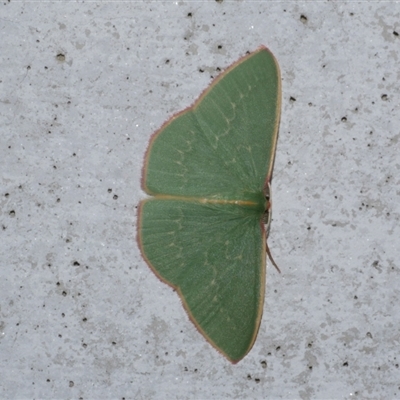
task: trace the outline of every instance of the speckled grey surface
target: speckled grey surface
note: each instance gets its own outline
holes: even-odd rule
[[[224,2],[3,2],[0,6],[0,170],[1,174],[0,303],[0,398],[233,399],[363,399],[400,397],[400,359],[399,198],[400,152],[399,93],[400,5],[392,2]],[[186,315],[176,294],[155,277],[141,258],[136,242],[136,206],[145,195],[140,188],[141,164],[150,136],[169,116],[192,103],[218,72],[262,43],[271,49],[281,65],[283,84],[283,106],[273,185],[274,218],[268,243],[283,273],[279,274],[269,266],[264,314],[258,338],[251,352],[237,365],[231,365],[202,338]]]

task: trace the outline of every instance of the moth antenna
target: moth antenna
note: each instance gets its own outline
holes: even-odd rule
[[[266,243],[266,252],[268,256],[268,257],[272,263],[275,268],[276,268],[279,273],[281,273],[280,269],[279,268],[274,260],[272,256],[269,248],[267,242]]]

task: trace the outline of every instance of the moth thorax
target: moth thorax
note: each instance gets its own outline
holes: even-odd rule
[[[263,216],[263,222],[265,225],[265,229],[268,237],[268,235],[272,216],[272,204],[270,198],[271,190],[270,183],[268,183],[266,188],[264,189],[265,203],[265,210]]]

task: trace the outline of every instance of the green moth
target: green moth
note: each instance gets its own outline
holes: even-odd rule
[[[270,218],[269,186],[271,181],[280,115],[281,91],[279,65],[268,48],[262,47],[239,60],[218,77],[192,106],[173,116],[151,138],[144,161],[142,184],[143,190],[153,197],[141,202],[138,213],[138,242],[144,259],[158,277],[177,291],[190,318],[202,335],[218,350],[234,364],[249,352],[256,338],[262,315],[265,287],[266,253],[270,256],[266,241]]]

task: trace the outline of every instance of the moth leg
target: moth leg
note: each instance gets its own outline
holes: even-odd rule
[[[271,186],[269,181],[268,184],[265,190],[265,198],[267,203],[267,207],[264,213],[263,217],[263,221],[265,225],[266,234],[266,238],[268,238],[270,227],[272,216],[272,211],[271,190]],[[270,260],[279,273],[281,273],[280,269],[279,268],[274,260],[272,256],[266,239],[266,252]]]

